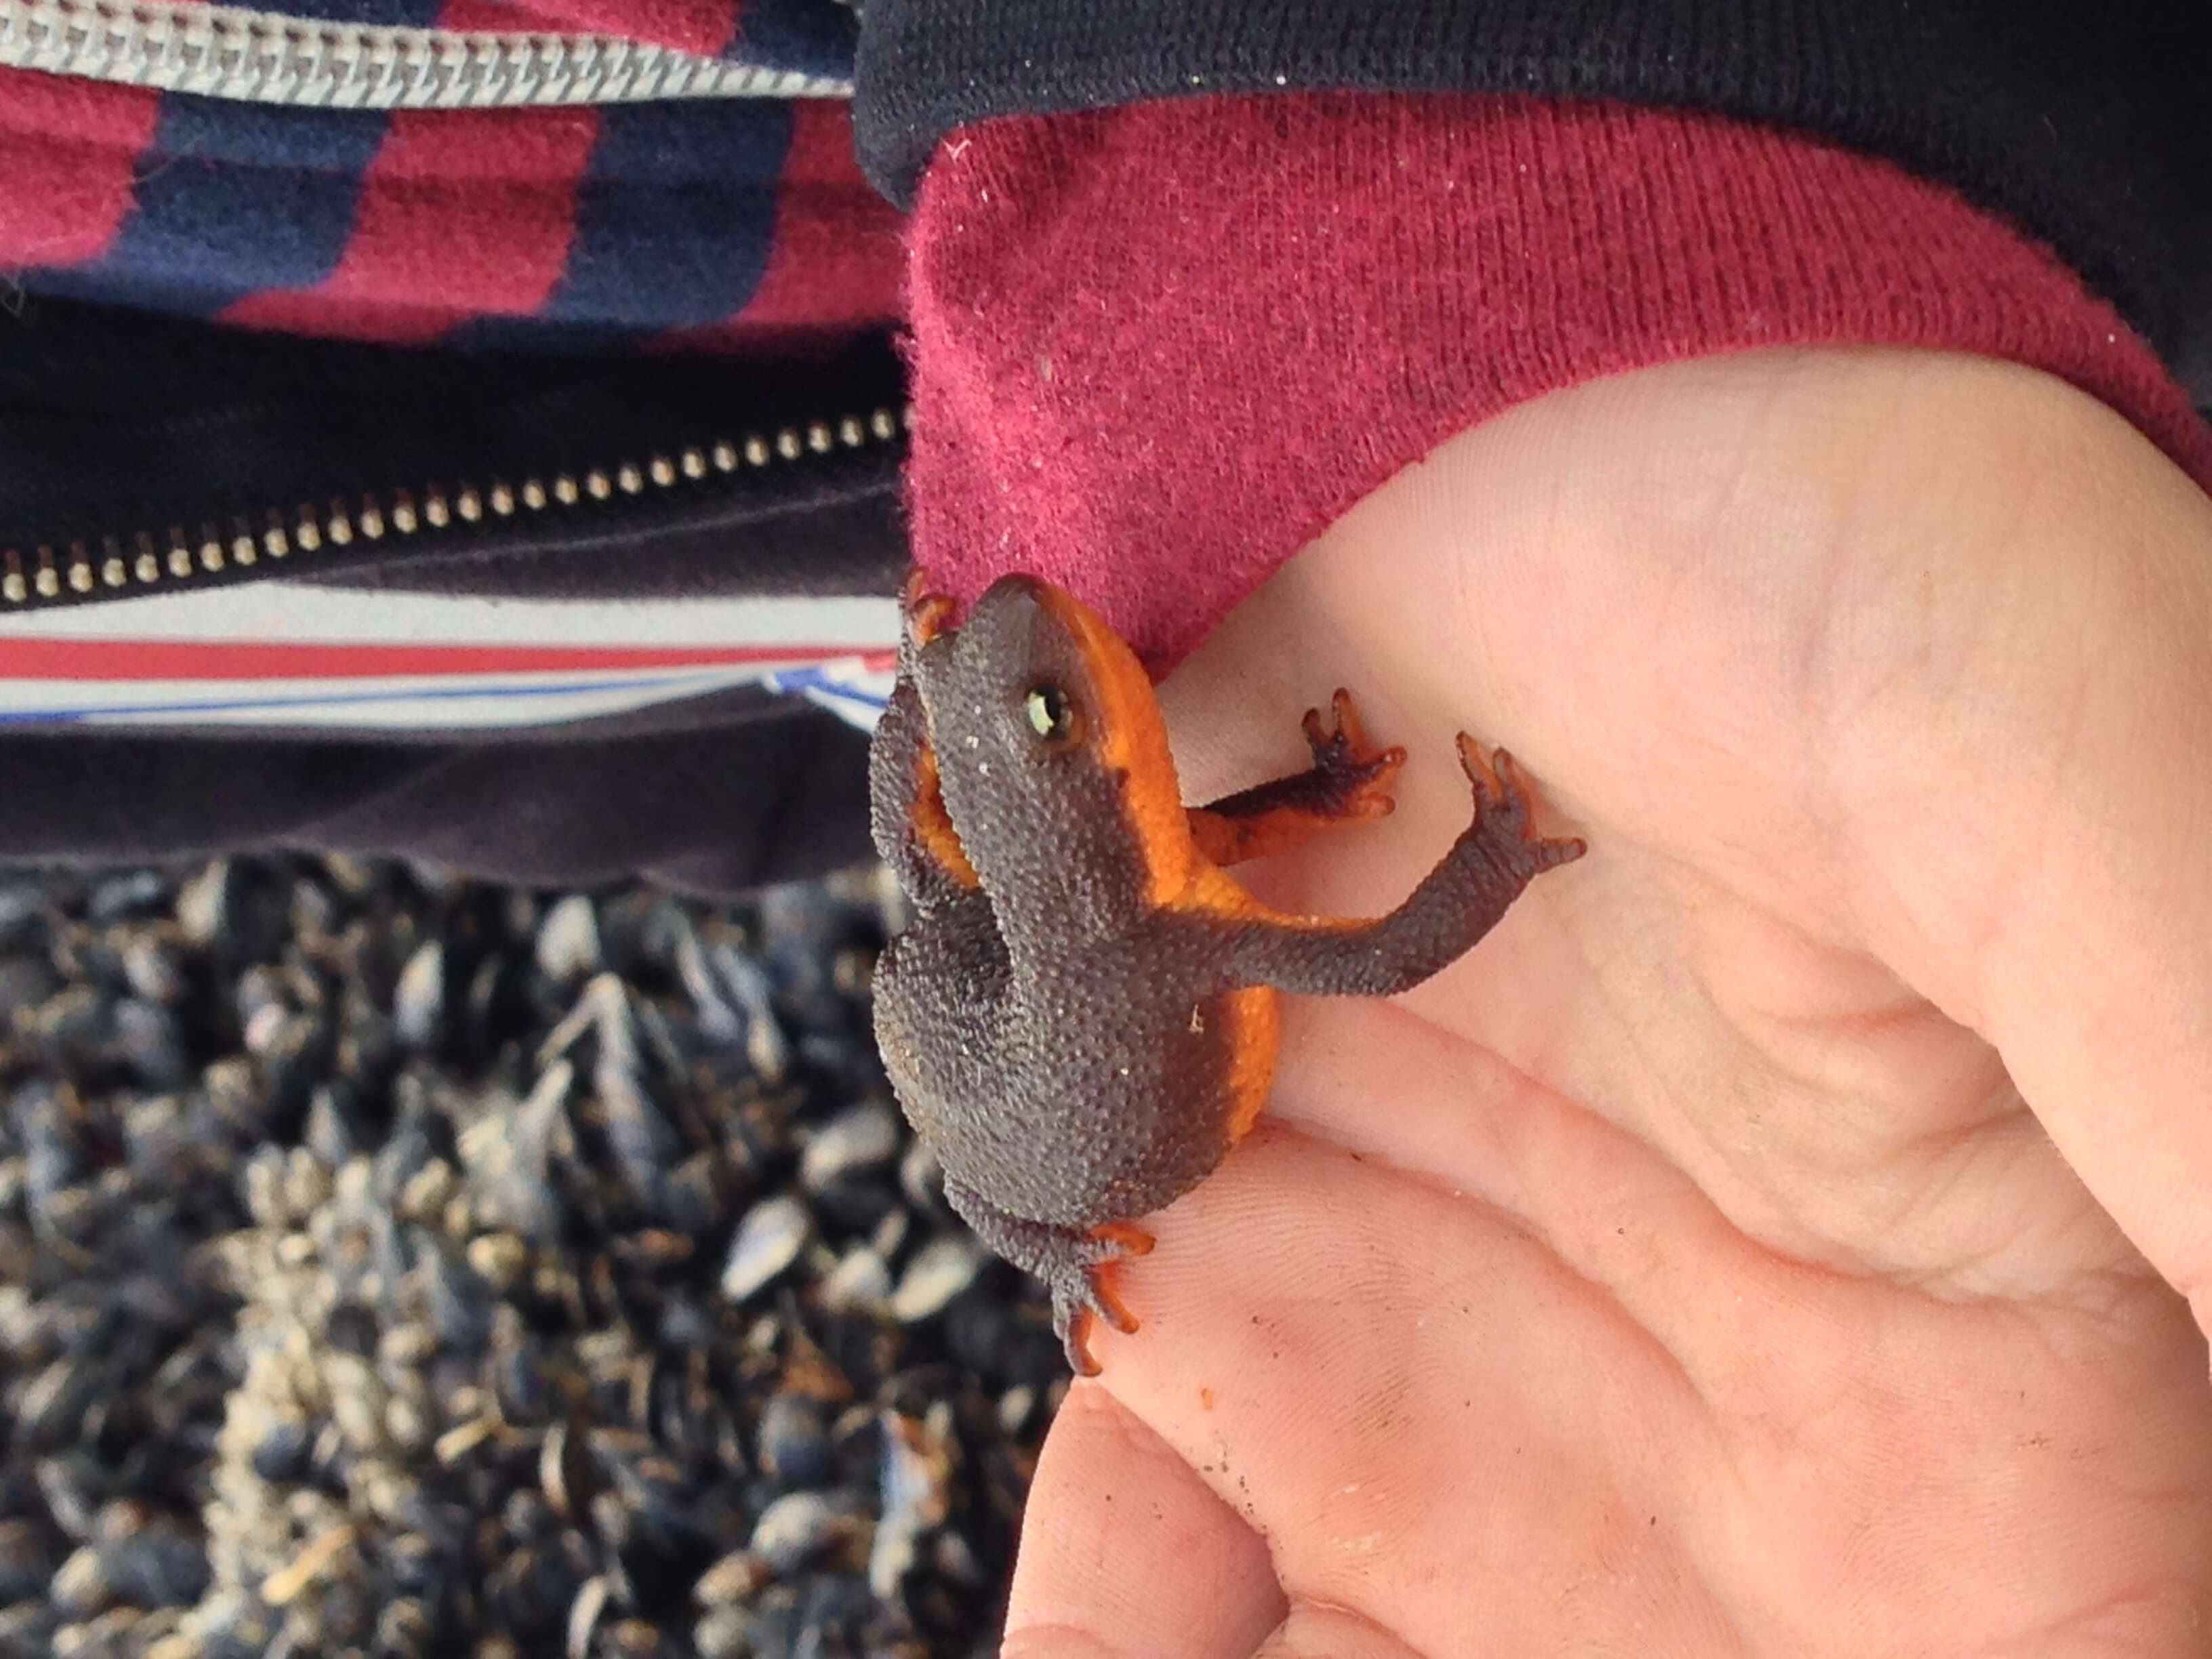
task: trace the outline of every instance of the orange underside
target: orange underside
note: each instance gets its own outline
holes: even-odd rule
[[[980,886],[980,879],[951,823],[943,797],[935,751],[925,746],[917,764],[916,793],[909,817],[910,828],[927,854],[958,884],[971,890]]]
[[[1232,1106],[1227,1127],[1228,1144],[1232,1146],[1246,1136],[1263,1110],[1270,1093],[1275,1061],[1279,1045],[1279,1012],[1276,993],[1266,988],[1254,988],[1232,994],[1223,1000],[1224,1012],[1231,1023],[1228,1037],[1232,1060],[1227,1086]]]

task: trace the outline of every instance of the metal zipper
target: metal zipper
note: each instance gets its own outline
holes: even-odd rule
[[[146,531],[36,549],[27,558],[17,549],[0,550],[0,615],[16,614],[46,605],[173,588],[199,580],[368,544],[431,539],[444,532],[693,489],[735,475],[757,473],[897,441],[911,424],[907,405],[729,439],[597,468],[378,493],[232,518],[225,524],[204,523],[194,536],[175,525],[159,536]]]
[[[325,108],[459,110],[677,100],[850,96],[850,79],[774,70],[608,36],[462,31],[332,22],[240,7],[165,0],[0,0],[0,66],[243,101]]]

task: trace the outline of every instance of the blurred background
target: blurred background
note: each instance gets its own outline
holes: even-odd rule
[[[188,870],[0,880],[0,1652],[88,1659],[313,1655],[600,1659],[978,1656],[994,1652],[1013,1538],[1038,1443],[1067,1380],[1042,1297],[977,1247],[949,1212],[885,1085],[870,1037],[867,982],[900,900],[882,871],[858,871],[720,909],[635,888],[562,895],[475,884],[412,866],[275,859]]]

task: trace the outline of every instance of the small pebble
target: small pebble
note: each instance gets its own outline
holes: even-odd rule
[[[918,1138],[909,1139],[901,1158],[899,1170],[901,1188],[916,1212],[925,1214],[943,1207],[941,1170],[934,1156]]]
[[[216,944],[225,934],[232,917],[231,865],[221,860],[208,864],[179,890],[173,909],[185,943],[204,951]]]
[[[721,1559],[700,1576],[693,1593],[701,1603],[709,1607],[746,1601],[774,1576],[767,1563],[758,1554],[741,1551]]]
[[[794,1492],[778,1498],[762,1512],[747,1548],[776,1574],[789,1574],[819,1554],[850,1540],[855,1531],[855,1517],[848,1505],[830,1496],[811,1492]]]
[[[817,1192],[843,1177],[890,1164],[899,1152],[902,1124],[895,1108],[870,1101],[839,1115],[809,1138],[799,1167],[803,1183]]]
[[[744,1608],[731,1606],[717,1606],[697,1621],[693,1632],[693,1642],[701,1659],[750,1659],[756,1651],[750,1640],[751,1616]]]
[[[470,1267],[494,1286],[503,1289],[512,1285],[520,1277],[528,1261],[529,1250],[523,1240],[512,1233],[485,1233],[470,1242],[466,1253]]]
[[[721,1279],[721,1291],[733,1302],[744,1301],[793,1264],[812,1233],[812,1222],[802,1201],[786,1194],[755,1205],[740,1223],[729,1250]]]
[[[102,877],[95,882],[87,899],[86,914],[94,922],[108,922],[152,911],[161,905],[170,883],[161,871],[149,871]]]
[[[49,1594],[56,1607],[67,1618],[81,1620],[90,1617],[111,1605],[115,1599],[114,1587],[108,1581],[102,1564],[100,1549],[94,1545],[85,1545],[71,1553],[55,1573]]]
[[[186,988],[174,954],[165,945],[150,938],[138,938],[125,945],[123,960],[126,979],[139,996],[152,1003],[167,1006],[179,1001]]]
[[[605,1577],[594,1577],[586,1581],[573,1601],[567,1623],[566,1650],[569,1659],[586,1659],[592,1650],[593,1635],[611,1594],[611,1586]]]
[[[872,1312],[884,1308],[891,1297],[893,1283],[890,1269],[880,1251],[865,1244],[850,1249],[819,1283],[819,1293],[823,1307],[832,1313]]]
[[[803,1487],[821,1484],[830,1478],[833,1468],[829,1435],[820,1403],[791,1393],[772,1395],[763,1409],[757,1433],[760,1470],[781,1486]]]
[[[927,1319],[939,1313],[973,1283],[985,1260],[983,1250],[971,1237],[949,1235],[926,1244],[908,1264],[890,1296],[888,1308],[893,1317],[907,1324]]]
[[[415,1049],[428,1049],[435,1043],[445,1009],[446,994],[445,952],[441,943],[434,939],[424,943],[408,960],[401,974],[394,996],[392,1015],[395,1029],[401,1041]]]
[[[595,909],[590,896],[577,893],[562,898],[549,908],[536,937],[534,953],[538,968],[550,981],[563,984],[589,976],[600,968],[602,955]]]

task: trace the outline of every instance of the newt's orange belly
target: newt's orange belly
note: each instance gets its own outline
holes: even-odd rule
[[[1244,1138],[1264,1109],[1270,1092],[1281,1035],[1278,994],[1264,986],[1232,992],[1219,1001],[1219,1017],[1229,1020],[1228,1045],[1232,1058],[1226,1091],[1231,1104],[1227,1123],[1227,1145],[1233,1146]]]

